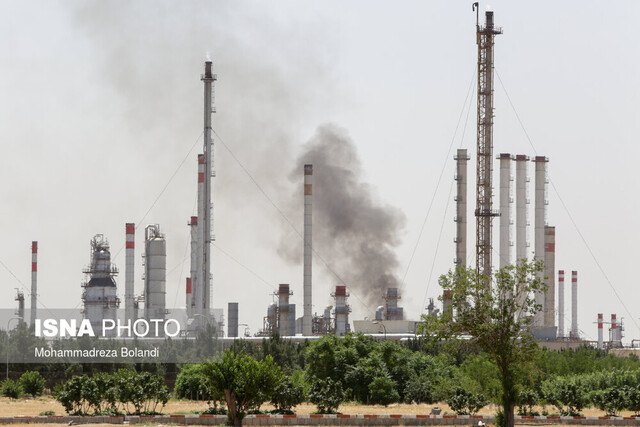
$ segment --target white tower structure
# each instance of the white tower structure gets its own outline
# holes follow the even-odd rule
[[[511,186],[511,164],[512,156],[507,153],[502,153],[497,157],[500,161],[500,208],[499,239],[500,244],[499,251],[499,268],[503,268],[512,264],[511,255],[511,205],[512,201]]]
[[[547,175],[546,177],[548,159],[543,156],[537,156],[534,158],[535,166],[535,239],[534,254],[537,259],[544,261],[545,232],[546,218],[546,208],[547,202],[546,195],[546,191]],[[542,306],[543,310],[536,313],[534,317],[534,326],[541,327],[544,323],[545,301],[545,293],[540,291],[535,293],[535,303]]]
[[[134,280],[135,248],[135,223],[126,223],[125,226],[126,235],[125,254],[125,319],[133,323],[136,319]]]
[[[117,268],[111,264],[109,243],[103,235],[98,234],[91,240],[91,259],[90,266],[82,271],[90,277],[82,286],[83,288],[82,299],[84,307],[83,312],[84,318],[89,320],[95,333],[102,336],[102,323],[103,319],[116,319],[118,315],[116,311],[120,304],[120,300],[117,296],[117,290],[114,278],[118,273]]]
[[[456,223],[456,236],[454,240],[456,244],[456,256],[454,260],[455,266],[465,267],[467,262],[467,163],[470,158],[467,154],[467,149],[458,149],[454,160],[456,160],[456,173],[455,177],[457,190],[455,198],[456,204],[456,215],[454,219]]]
[[[527,231],[529,226],[528,207],[529,202],[527,189],[529,178],[527,168],[529,157],[525,155],[517,155],[515,159],[516,161],[516,261],[528,258],[527,251],[529,246],[528,235]]]
[[[148,225],[145,229],[145,286],[144,290],[145,308],[145,318],[148,322],[151,319],[165,319],[166,311],[166,243],[165,236],[161,234],[159,225]]]
[[[31,249],[32,249],[31,281],[31,300],[30,313],[31,325],[35,324],[35,320],[37,317],[37,265],[38,241],[32,241]]]
[[[304,164],[304,251],[303,255],[304,259],[303,266],[303,307],[302,332],[304,336],[308,336],[312,335],[312,189],[313,167],[311,164]]]

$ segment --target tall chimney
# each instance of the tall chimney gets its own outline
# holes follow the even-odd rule
[[[214,175],[213,170],[214,159],[212,129],[212,115],[215,111],[213,105],[214,101],[213,94],[213,83],[217,80],[217,76],[212,73],[212,62],[208,59],[205,63],[205,74],[200,77],[204,84],[204,145],[203,149],[204,159],[204,176],[202,204],[199,210],[198,215],[200,224],[198,228],[202,230],[200,233],[199,243],[202,249],[202,265],[198,275],[202,285],[201,290],[202,293],[201,298],[198,302],[201,306],[200,313],[207,317],[211,314],[210,310],[211,296],[211,243],[214,239],[212,231],[212,213],[213,209],[212,200],[212,184],[211,179]]]
[[[577,271],[572,271],[572,321],[570,335],[571,338],[577,339],[579,338],[578,327],[578,320],[577,322],[578,314],[578,292],[577,281],[578,283],[577,275]]]
[[[187,280],[186,293],[186,309],[188,318],[193,318],[196,300],[194,297],[195,293],[194,292],[197,287],[198,261],[198,216],[191,216],[190,221],[188,224],[190,228],[190,245],[191,249],[190,266],[190,276]]]
[[[558,273],[558,337],[565,337],[564,320],[564,270],[559,270]]]
[[[544,276],[546,277],[547,289],[544,294],[544,327],[549,328],[555,326],[555,266],[555,226],[544,226],[545,234],[544,263]]]
[[[534,256],[540,260],[544,261],[545,232],[546,216],[546,206],[547,202],[546,197],[547,165],[548,159],[543,156],[537,156],[534,158],[535,166],[535,239]],[[535,293],[535,302],[542,306],[543,310],[534,316],[534,325],[539,327],[544,325],[544,312],[546,311],[545,302],[545,296],[543,292],[539,291]]]
[[[34,325],[37,314],[37,265],[38,241],[32,241],[32,256],[31,279],[31,301],[30,312],[31,324]]]
[[[313,167],[311,164],[305,164],[304,167],[304,255],[303,276],[303,317],[302,332],[304,336],[312,336],[312,189]]]
[[[598,341],[597,348],[600,349],[604,349],[603,330],[603,315],[602,313],[598,313],[598,322],[597,320],[598,328]]]
[[[511,191],[511,155],[507,153],[502,153],[497,157],[500,161],[500,231],[499,239],[500,243],[500,255],[499,268],[503,268],[511,264],[511,205],[512,198]]]
[[[204,222],[206,219],[201,222],[200,226],[195,227],[197,234],[197,258],[196,262],[197,272],[195,275],[195,283],[192,279],[194,305],[194,309],[193,314],[204,315],[204,296],[205,278],[204,274],[205,264],[204,256],[205,238],[205,231]],[[198,154],[198,176],[197,195],[198,219],[206,218],[205,211],[206,211],[205,192],[205,156],[202,154]],[[199,325],[203,324],[201,319],[195,323]]]
[[[133,323],[135,320],[134,278],[135,248],[135,223],[126,223],[125,226],[126,235],[125,256],[125,319]]]
[[[279,289],[277,294],[279,298],[278,307],[278,323],[280,336],[286,336],[295,335],[295,333],[290,333],[289,328],[290,328],[289,305],[289,296],[292,295],[288,284],[280,284]]]
[[[612,347],[616,347],[617,342],[617,315],[615,314],[611,314],[611,326],[610,337],[611,345]]]
[[[529,245],[527,231],[529,225],[528,208],[529,201],[527,191],[529,179],[527,172],[529,157],[525,155],[515,155],[516,167],[516,263],[528,258],[527,253]],[[524,306],[526,295],[521,295],[518,303],[520,308]],[[522,315],[521,310],[518,315]]]
[[[466,267],[467,247],[467,162],[470,158],[467,154],[467,149],[458,149],[457,154],[454,158],[457,168],[455,177],[456,183],[457,193],[455,197],[456,205],[456,216],[454,220],[456,223],[456,236],[454,240],[456,244],[456,256],[454,260],[455,267]]]

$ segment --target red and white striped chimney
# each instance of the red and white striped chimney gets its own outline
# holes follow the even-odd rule
[[[188,225],[190,226],[191,248],[190,271],[190,276],[187,280],[186,289],[186,307],[188,318],[192,318],[193,317],[195,301],[194,298],[194,289],[197,282],[198,264],[198,216],[192,216]]]
[[[558,337],[564,337],[564,291],[564,270],[559,270],[558,273]]]
[[[599,349],[603,349],[604,347],[603,334],[603,315],[602,313],[598,313],[598,318],[597,322],[598,328],[598,341],[597,348]]]
[[[205,232],[205,227],[202,225],[196,228],[197,234],[197,258],[196,262],[197,272],[195,276],[195,283],[191,282],[195,289],[193,296],[194,314],[204,314],[204,276],[205,261],[204,256]],[[206,205],[205,200],[205,158],[204,154],[198,154],[198,178],[197,193],[198,215],[199,219],[205,218]]]
[[[572,271],[572,322],[571,326],[570,337],[575,339],[579,338],[578,327],[578,294],[577,296],[578,291],[577,282],[578,282],[577,275],[577,271]]]
[[[615,342],[618,341],[618,334],[617,315],[615,314],[611,314],[611,328],[610,337],[611,345],[615,347]]]
[[[32,253],[31,281],[31,299],[30,314],[31,324],[34,325],[37,314],[37,265],[38,241],[32,241],[32,247],[31,245]]]
[[[310,164],[304,164],[304,236],[303,259],[303,311],[302,330],[303,336],[310,336],[312,333],[312,202],[313,198],[312,196],[313,166]]]
[[[135,253],[135,223],[126,223],[125,227],[126,231],[125,262],[125,319],[134,322],[136,316],[134,304],[134,275]]]

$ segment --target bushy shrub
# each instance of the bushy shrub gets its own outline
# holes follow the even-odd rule
[[[434,393],[434,387],[432,383],[416,376],[410,379],[406,384],[404,392],[405,401],[408,403],[414,403],[418,404],[425,403],[434,403],[433,397]]]
[[[192,364],[186,365],[184,367],[177,376],[174,389],[174,395],[178,398],[184,398],[194,400],[206,400],[204,401],[220,400],[221,396],[216,396],[214,397],[209,383],[204,373],[202,364]]]
[[[601,390],[594,392],[591,398],[594,405],[601,410],[605,411],[607,415],[616,416],[626,407],[628,406],[627,396],[628,397],[626,392],[629,387],[612,387],[605,390]]]
[[[25,394],[31,395],[34,397],[42,395],[45,385],[45,380],[39,372],[35,371],[27,371],[20,377],[19,382],[22,389]]]
[[[455,413],[459,415],[472,415],[478,412],[482,408],[488,404],[486,397],[482,394],[475,394],[461,388],[456,388],[452,396],[447,399],[446,402]]]
[[[85,376],[75,376],[54,389],[54,396],[63,406],[68,414],[88,414],[91,408],[94,414],[119,414],[121,409],[125,412],[138,414],[154,414],[159,404],[165,405],[169,398],[169,392],[163,381],[162,377],[146,372],[138,373],[131,370],[122,369],[113,374],[99,373],[91,377]]]
[[[279,413],[291,413],[293,407],[297,406],[304,401],[304,390],[302,386],[293,383],[293,381],[288,377],[284,377],[275,389],[272,396],[271,401]]]
[[[319,413],[327,414],[328,413],[336,413],[339,406],[345,399],[345,394],[341,382],[332,380],[330,377],[325,379],[315,379],[311,384],[309,388],[308,397],[309,401],[317,406]]]
[[[574,376],[572,377],[558,377],[552,380],[544,382],[542,385],[543,396],[547,402],[557,407],[560,412],[563,416],[581,416],[580,411],[589,404],[588,394],[580,377]]]
[[[18,381],[14,381],[10,379],[6,379],[2,384],[0,388],[0,393],[1,391],[2,396],[8,397],[12,399],[17,399],[22,395],[23,391],[19,382]]]
[[[538,404],[539,397],[535,390],[528,389],[524,389],[519,391],[518,398],[518,415],[539,415],[539,413],[532,408]]]
[[[369,385],[370,403],[386,405],[396,402],[400,400],[399,394],[395,388],[395,383],[388,377],[375,377]]]

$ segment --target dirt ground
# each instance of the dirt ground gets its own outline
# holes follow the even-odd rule
[[[0,398],[0,416],[37,416],[44,411],[54,411],[56,415],[65,415],[64,407],[49,395],[45,397],[13,400],[4,397]],[[379,405],[360,405],[348,403],[340,406],[339,411],[345,414],[429,414],[434,406],[442,408],[442,415],[446,411],[450,411],[449,407],[444,403],[436,405],[420,404],[392,404],[387,407]],[[188,414],[194,411],[201,411],[207,408],[206,402],[199,402],[171,399],[161,411],[165,414]],[[308,414],[315,411],[316,407],[310,404],[302,404],[295,408],[297,414]],[[582,411],[585,416],[603,416],[603,412],[594,408],[588,408]],[[488,405],[478,413],[482,415],[490,415],[496,412],[496,405]],[[554,407],[546,407],[549,413],[557,412]],[[625,411],[621,416],[632,416],[631,412]],[[263,405],[261,409],[274,409],[269,405]],[[537,409],[542,413],[542,408]]]

